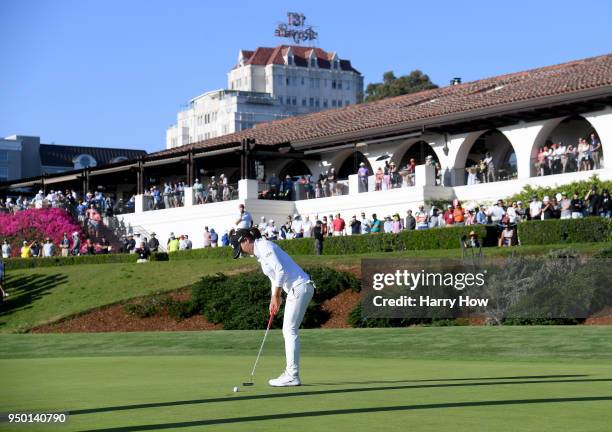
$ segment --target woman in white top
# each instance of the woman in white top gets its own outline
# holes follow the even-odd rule
[[[255,256],[259,261],[262,271],[271,280],[271,298],[269,308],[270,315],[276,315],[280,308],[282,301],[281,293],[286,292],[286,301],[282,330],[285,344],[286,364],[285,370],[278,378],[269,380],[269,385],[274,387],[297,386],[301,385],[299,370],[300,347],[299,328],[309,303],[314,293],[314,285],[309,276],[292,260],[290,256],[275,243],[263,238],[257,229],[244,230],[240,229],[231,239],[235,259],[243,254]]]
[[[578,171],[585,171],[589,169],[590,149],[590,145],[582,138],[580,137],[578,147]]]

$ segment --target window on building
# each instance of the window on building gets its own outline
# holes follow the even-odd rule
[[[286,85],[289,86],[290,84],[290,78],[288,77],[286,77]]]
[[[312,98],[309,98],[309,105],[310,107],[314,107],[314,98],[310,97]]]
[[[302,105],[304,108],[307,104],[306,98],[303,98],[302,101]]]
[[[312,67],[316,67],[316,58],[312,57],[314,58],[311,58],[310,62],[310,66]]]
[[[323,81],[325,89],[326,88],[328,83],[326,82],[329,80],[325,79]]]
[[[337,88],[337,84],[336,80],[332,80],[331,83],[331,85],[332,89],[336,89]]]
[[[350,80],[347,80],[346,83],[345,89],[348,90],[350,90]]]
[[[305,83],[304,77],[301,77],[301,85],[304,85]]]
[[[336,107],[337,105],[337,104],[336,100],[332,100],[332,107]]]
[[[320,107],[320,100],[317,98],[315,101],[315,105],[317,108]]]
[[[293,106],[297,106],[297,99],[298,98],[294,97],[292,99],[292,104]]]
[[[329,100],[325,99],[323,101],[323,107],[326,108],[328,107],[328,101]]]
[[[314,88],[314,78],[310,78],[309,80],[310,88]]]
[[[336,58],[336,60],[334,60],[333,64],[333,68],[335,69],[339,69],[339,62]]]
[[[342,80],[338,80],[337,85],[337,87],[338,89],[342,89]]]
[[[8,161],[8,151],[4,150],[0,150],[0,161]]]
[[[8,167],[0,167],[0,181],[7,181],[8,179]]]
[[[343,105],[342,100],[338,100],[337,105],[339,106],[337,107],[342,107]]]
[[[349,106],[350,105],[350,101],[348,100],[345,101],[345,106]]]

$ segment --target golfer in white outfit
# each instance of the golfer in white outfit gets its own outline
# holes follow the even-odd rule
[[[308,305],[314,293],[314,285],[309,276],[292,260],[290,256],[275,243],[262,238],[258,230],[253,228],[249,230],[239,229],[232,240],[232,245],[234,249],[234,258],[238,258],[241,254],[254,255],[258,260],[264,274],[271,280],[271,298],[269,307],[270,313],[275,315],[279,310],[282,301],[281,292],[286,291],[286,304],[284,312],[283,330],[286,358],[286,369],[278,378],[269,380],[269,385],[274,387],[297,386],[301,385],[299,374],[300,342],[298,331]]]

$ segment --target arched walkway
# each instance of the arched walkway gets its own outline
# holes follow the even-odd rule
[[[357,151],[351,151],[346,157],[343,162],[339,164],[339,168],[337,168],[338,178],[343,180],[348,178],[349,175],[357,174],[357,170],[358,170],[361,163],[365,163],[366,168],[369,170],[370,175],[374,174],[373,173],[372,168],[369,162],[365,156],[361,152]]]
[[[514,179],[517,175],[517,162],[515,150],[507,137],[497,129],[493,129],[477,133],[466,139],[457,155],[454,177],[457,185],[500,181]]]
[[[310,170],[302,160],[291,160],[280,170],[279,177],[280,179],[284,179],[288,174],[292,177],[307,175],[312,175]]]
[[[415,159],[416,165],[421,165],[425,163],[427,157],[431,156],[435,163],[439,163],[439,159],[435,151],[428,142],[422,140],[413,143],[401,154],[394,155],[393,160],[401,169],[407,166],[411,159]]]
[[[540,133],[534,142],[532,150],[531,169],[532,176],[538,176],[599,169],[603,164],[603,148],[597,132],[591,123],[583,117],[577,115],[556,120],[550,127]]]

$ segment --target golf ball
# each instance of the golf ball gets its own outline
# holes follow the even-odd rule
[[[233,392],[239,392],[239,387],[234,387],[233,390]]]

